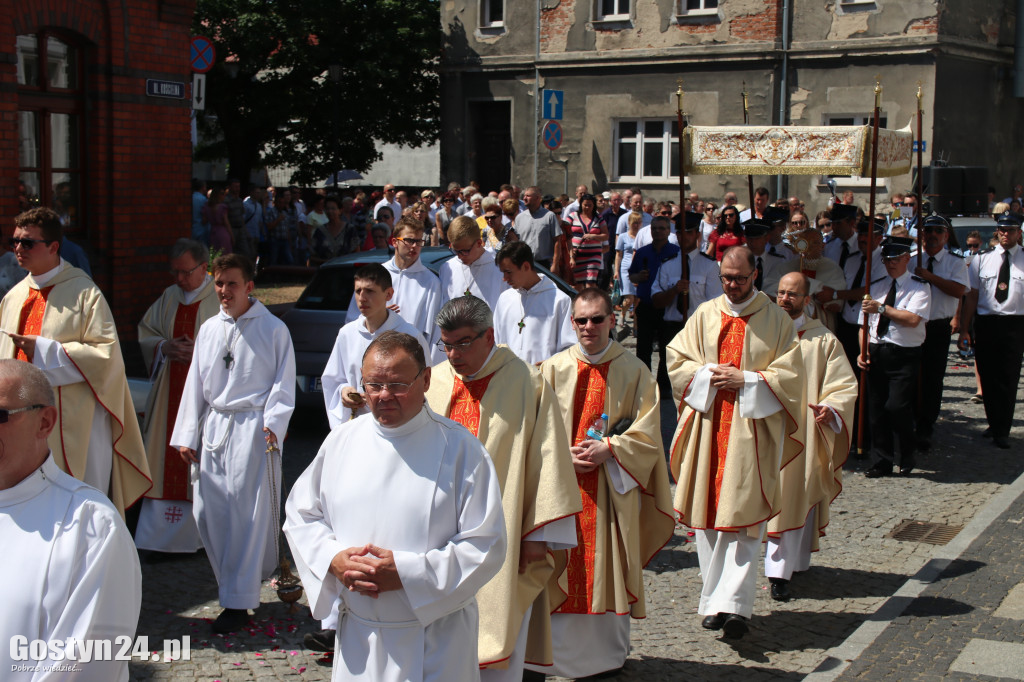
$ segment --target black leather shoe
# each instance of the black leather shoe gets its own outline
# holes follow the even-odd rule
[[[726,618],[726,614],[720,613],[706,616],[702,622],[702,628],[710,630],[718,630],[722,628]]]
[[[773,600],[782,602],[786,602],[790,600],[791,596],[788,586],[789,581],[781,578],[769,578],[770,586],[770,595]]]
[[[914,469],[913,465],[908,466],[901,466],[898,471],[898,475],[902,477],[907,477],[911,474]]]
[[[221,634],[227,634],[236,632],[245,626],[250,621],[250,616],[247,610],[243,609],[230,609],[226,608],[222,612],[212,624],[212,629],[214,633]]]
[[[546,679],[546,675],[543,673],[531,670],[524,670],[522,678],[523,682],[542,682]]]
[[[1007,437],[999,436],[993,436],[992,440],[993,444],[1002,449],[1009,449],[1010,445],[1009,441]]]
[[[892,464],[887,462],[884,460],[879,460],[878,462],[865,472],[865,478],[875,478],[891,476],[892,474]]]
[[[325,629],[317,631],[305,633],[303,641],[306,648],[314,651],[323,652],[335,652],[336,629]]]
[[[723,625],[724,636],[730,639],[741,639],[749,630],[746,618],[737,614],[725,614],[725,621]]]
[[[981,433],[981,437],[986,438],[993,438],[991,426],[987,428]]]

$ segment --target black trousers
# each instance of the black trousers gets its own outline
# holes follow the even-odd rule
[[[861,330],[859,326],[848,323],[840,315],[837,319],[836,335],[843,347],[848,360],[860,384],[862,380],[861,371],[858,366],[857,361],[860,353],[859,348],[859,341]],[[855,401],[851,435],[852,445],[856,446],[859,431],[860,397]],[[870,448],[871,439],[870,418],[864,426],[863,452],[867,453]],[[867,394],[867,404],[865,408],[865,415],[869,415],[870,401],[870,394]]]
[[[926,338],[921,348],[921,357],[917,417],[917,434],[919,438],[930,438],[939,415],[942,399],[942,394],[948,359],[951,336],[950,318],[931,320],[926,323]]]
[[[996,437],[1007,437],[1012,424],[1018,387],[1024,355],[1024,316],[998,315],[979,315],[974,320],[975,358],[982,387],[985,411],[992,435]]]
[[[650,302],[638,301],[635,307],[636,343],[636,355],[649,369],[651,368],[653,348],[656,339],[659,343],[659,358],[658,383],[663,393],[666,387],[670,386],[665,365],[665,345],[661,341],[664,309],[654,307]]]
[[[869,418],[872,434],[872,451],[878,459],[903,467],[915,465],[914,452],[916,448],[916,439],[914,425],[914,408],[921,354],[920,347],[907,348],[888,343],[870,344],[869,395]],[[899,447],[899,457],[895,456],[897,443]]]

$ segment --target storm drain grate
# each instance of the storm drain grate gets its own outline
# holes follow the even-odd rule
[[[963,526],[954,526],[940,523],[911,520],[904,520],[884,537],[902,541],[927,543],[935,545],[945,545],[951,540],[962,530]]]

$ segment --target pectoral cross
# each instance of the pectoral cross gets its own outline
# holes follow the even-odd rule
[[[225,364],[225,368],[229,370],[230,366],[234,359],[230,350],[228,350],[223,358],[222,358]]]
[[[517,324],[519,332],[517,333],[521,334],[526,325],[525,324],[522,318]]]
[[[472,294],[470,288],[467,287],[467,288],[464,293],[464,296],[471,296]]]

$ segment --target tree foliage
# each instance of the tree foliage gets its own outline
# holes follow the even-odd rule
[[[205,143],[195,151],[201,160],[229,159],[229,173],[246,181],[251,170],[266,165],[291,165],[298,169],[292,181],[311,184],[344,167],[365,172],[379,157],[378,142],[416,146],[436,140],[439,133],[438,78],[437,69],[441,37],[438,0],[198,0],[192,32],[209,37],[216,47],[216,64],[207,76],[207,106],[198,119]],[[329,66],[340,66],[340,80],[331,81]]]

